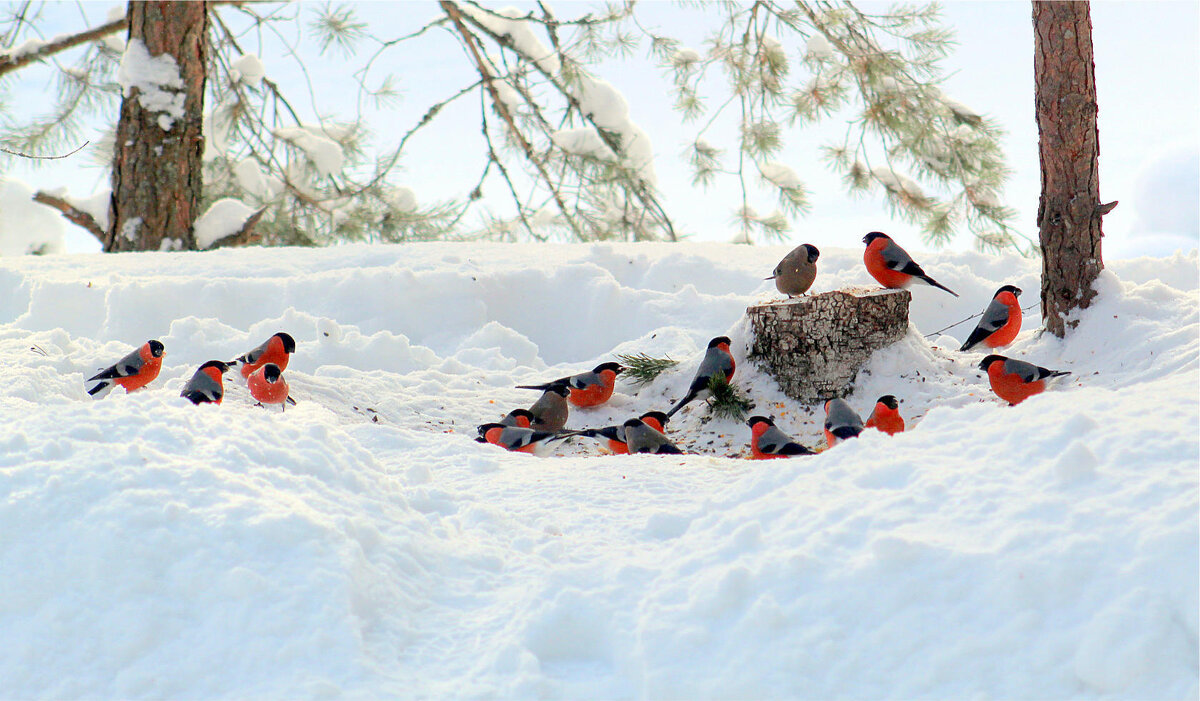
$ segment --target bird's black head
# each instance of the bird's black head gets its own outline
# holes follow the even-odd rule
[[[616,362],[607,362],[597,366],[592,370],[597,374],[606,370],[610,370],[616,374],[619,374],[626,369],[625,367]]]
[[[807,258],[809,263],[815,263],[818,259],[820,255],[820,251],[814,246],[810,244],[803,244],[803,246],[807,251]]]
[[[545,391],[555,393],[565,398],[570,395],[570,389],[567,382],[556,382],[549,385]]]
[[[878,398],[877,403],[881,403],[890,409],[894,410],[898,410],[898,399],[893,395],[885,395]]]
[[[164,346],[159,340],[149,340],[148,343],[151,353],[153,357],[163,357],[165,350]]]
[[[216,368],[222,375],[229,370],[229,365],[224,362],[216,360],[210,360],[201,365],[199,369],[202,370],[208,368]]]
[[[487,432],[495,428],[505,428],[501,423],[486,423],[478,426],[477,429],[479,436],[482,437],[486,436]]]
[[[624,428],[639,427],[644,425],[643,420],[636,418],[632,418],[627,420],[623,424]]]
[[[667,425],[670,419],[664,412],[658,411],[652,411],[642,414],[639,418],[643,421],[648,418],[656,419],[660,425],[664,427]]]
[[[1000,294],[1004,292],[1009,292],[1018,297],[1022,294],[1022,290],[1012,285],[1005,285],[997,290],[994,296],[998,296]]]
[[[998,354],[991,354],[982,359],[978,367],[983,370],[987,371],[991,364],[998,361],[1004,361],[1008,359]]]
[[[280,332],[273,335],[280,339],[283,344],[285,352],[290,354],[295,352],[296,348],[296,343],[292,336],[284,332]]]
[[[709,342],[708,347],[711,349],[723,344],[727,346],[731,344],[731,338],[724,336],[721,336],[714,338]]]
[[[747,421],[747,425],[753,428],[755,424],[761,423],[765,423],[774,427],[774,423],[772,419],[764,416],[753,416]]]
[[[864,244],[870,245],[874,240],[881,238],[890,240],[889,236],[881,232],[871,232],[864,236],[862,240]]]
[[[281,371],[279,367],[273,363],[265,364],[262,369],[264,379],[272,383],[278,381],[281,376]]]

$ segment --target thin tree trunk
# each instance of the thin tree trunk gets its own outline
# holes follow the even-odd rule
[[[1065,316],[1074,310],[1088,307],[1095,294],[1093,283],[1103,268],[1101,249],[1101,217],[1116,204],[1099,204],[1097,108],[1089,2],[1033,1],[1035,47],[1036,115],[1038,125],[1042,191],[1037,216],[1043,260],[1042,283],[1042,311],[1046,329],[1062,338],[1068,326]]]
[[[197,216],[201,197],[203,141],[202,118],[207,48],[207,2],[136,1],[128,3],[129,41],[140,40],[153,58],[168,54],[175,60],[183,86],[174,90],[185,95],[181,119],[161,110],[147,109],[140,99],[140,90],[133,86],[123,98],[117,130],[109,231],[105,244],[106,251],[159,250],[164,248],[195,249],[192,225]]]

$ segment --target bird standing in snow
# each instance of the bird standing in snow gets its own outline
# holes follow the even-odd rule
[[[149,340],[137,349],[124,356],[118,362],[89,378],[86,383],[97,383],[86,391],[94,398],[104,397],[116,384],[124,387],[127,393],[136,391],[156,379],[160,371],[165,349],[162,343],[157,340]]]
[[[771,418],[761,416],[754,416],[749,419],[747,424],[752,430],[750,446],[753,459],[764,459],[787,458],[799,455],[814,455],[813,451],[795,441],[776,426]]]
[[[478,426],[479,441],[494,444],[511,451],[528,453],[532,454],[541,452],[552,440],[566,436],[549,431],[541,431],[533,429],[514,426],[508,426],[498,423],[489,423]]]
[[[625,440],[629,454],[682,454],[681,450],[671,442],[669,438],[640,419],[634,418],[626,421],[623,425]]]
[[[607,449],[614,454],[628,454],[629,452],[625,438],[624,425],[615,425],[599,428],[588,428],[562,435],[576,435],[605,440]],[[638,418],[646,425],[661,433],[669,420],[665,413],[658,411],[652,411],[643,414]]]
[[[1001,348],[1011,343],[1020,331],[1022,320],[1022,311],[1017,299],[1023,290],[1011,285],[1005,285],[997,290],[977,325],[959,350],[965,352],[981,342],[992,349]]]
[[[890,435],[905,431],[905,421],[898,411],[899,403],[894,395],[885,395],[878,398],[875,406],[865,424],[866,428],[875,428]]]
[[[552,382],[536,385],[524,385],[516,387],[523,389],[536,389],[545,391],[555,384],[566,384],[569,390],[568,400],[577,407],[593,407],[607,402],[613,392],[617,377],[626,368],[615,362],[607,362],[597,366],[593,370],[558,379]]]
[[[539,399],[528,410],[533,417],[529,427],[537,430],[554,432],[559,431],[564,427],[568,417],[569,409],[567,400],[570,390],[566,383],[556,382],[548,385]]]
[[[731,340],[725,336],[719,336],[710,341],[704,356],[689,387],[688,393],[666,413],[666,417],[671,417],[685,405],[700,396],[707,394],[710,380],[714,377],[722,377],[726,382],[730,381],[734,373],[736,364],[730,350]]]
[[[279,405],[283,411],[287,402],[295,406],[296,402],[289,396],[289,387],[282,375],[281,369],[273,363],[268,363],[251,373],[248,379],[248,386],[251,396],[263,406]]]
[[[820,254],[819,250],[810,244],[802,244],[787,254],[775,268],[772,275],[766,280],[774,280],[778,291],[786,295],[790,298],[803,294],[809,290],[814,282],[817,270],[815,264]]]
[[[240,373],[243,378],[249,378],[251,374],[269,363],[276,365],[281,371],[287,368],[290,356],[296,349],[296,343],[288,333],[280,332],[273,335],[260,345],[227,364],[231,366],[240,366]]]
[[[196,404],[205,403],[220,404],[223,398],[223,374],[229,370],[229,365],[223,361],[211,360],[200,366],[184,386],[180,395]]]
[[[859,435],[865,429],[862,419],[850,406],[844,399],[836,398],[825,402],[826,419],[824,425],[824,431],[828,447],[832,447],[845,440]]]
[[[917,280],[946,291],[958,298],[959,295],[930,277],[922,269],[909,255],[886,234],[879,232],[870,232],[862,240],[867,245],[864,254],[864,262],[868,271],[883,287],[891,289],[904,289]]]
[[[1055,371],[1023,361],[993,354],[987,356],[980,362],[979,367],[988,373],[990,385],[995,394],[1012,405],[1018,404],[1029,397],[1045,391],[1045,379],[1070,374],[1066,371]]]

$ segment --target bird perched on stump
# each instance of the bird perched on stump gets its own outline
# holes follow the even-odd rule
[[[787,254],[774,269],[772,276],[766,279],[775,281],[776,289],[790,298],[800,295],[808,291],[814,282],[817,270],[815,265],[820,253],[818,249],[810,244],[802,244]]]
[[[836,398],[825,402],[826,418],[824,425],[824,431],[827,443],[830,448],[847,439],[858,436],[865,428],[862,419],[850,406],[844,399]]]
[[[537,430],[555,432],[559,431],[564,427],[568,417],[569,409],[567,399],[570,390],[565,382],[555,382],[548,385],[541,396],[528,410],[533,417],[529,427]]]
[[[878,398],[875,406],[865,424],[866,428],[875,428],[890,435],[905,431],[905,421],[898,411],[899,403],[894,395],[885,395]]]
[[[771,418],[760,416],[754,416],[748,420],[747,425],[752,429],[751,442],[751,451],[753,459],[764,459],[787,458],[799,455],[814,455],[813,451],[795,441],[776,426]]]
[[[629,454],[682,454],[681,450],[673,444],[667,436],[649,425],[640,419],[628,419],[623,425],[626,444]]]
[[[220,404],[223,398],[223,374],[229,370],[229,365],[223,361],[211,360],[200,366],[184,386],[180,395],[196,404],[205,403]]]
[[[688,393],[666,413],[666,417],[671,417],[685,405],[698,397],[708,393],[708,385],[713,377],[722,377],[726,382],[730,381],[734,373],[736,365],[730,350],[731,340],[725,336],[720,336],[710,340],[705,354],[689,387]]]
[[[898,245],[887,235],[881,232],[870,232],[862,240],[867,245],[864,254],[864,262],[870,275],[878,281],[883,287],[891,289],[904,289],[917,280],[946,291],[958,298],[959,295],[927,275],[919,265]]]
[[[104,397],[116,385],[124,387],[127,393],[138,390],[156,379],[160,371],[165,349],[163,344],[157,340],[149,340],[137,349],[131,352],[112,365],[88,379],[87,383],[97,383],[87,390],[88,394],[95,398]]]
[[[1023,361],[993,354],[987,356],[980,362],[979,367],[988,373],[990,385],[995,394],[1012,405],[1018,404],[1029,397],[1045,391],[1045,379],[1071,374],[1066,371],[1055,371]]]
[[[612,395],[617,377],[626,368],[615,362],[607,362],[597,366],[593,370],[558,379],[552,382],[538,385],[523,385],[516,388],[546,390],[555,384],[566,384],[569,390],[568,401],[578,407],[590,407],[600,405],[607,401]]]
[[[1011,285],[1005,285],[997,290],[977,325],[959,350],[966,351],[981,343],[992,349],[1004,347],[1011,343],[1020,331],[1023,314],[1017,299],[1023,290]]]

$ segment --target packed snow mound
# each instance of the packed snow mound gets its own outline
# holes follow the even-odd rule
[[[992,396],[975,354],[954,351],[974,322],[924,337],[983,309],[998,286],[1014,283],[1036,302],[1038,262],[965,252],[917,256],[924,268],[963,297],[917,286],[909,335],[871,358],[848,400],[865,415],[880,394],[896,394],[911,429],[893,438],[873,431],[813,458],[748,462],[748,427],[710,417],[702,401],[681,410],[667,429],[692,456],[602,456],[594,442],[573,440],[541,459],[474,442],[474,427],[538,396],[514,386],[579,372],[627,351],[672,356],[681,365],[642,389],[622,381],[608,405],[572,412],[568,427],[605,426],[682,397],[709,338],[732,336],[739,388],[801,443],[819,445],[820,407],[795,404],[746,355],[748,305],[782,297],[764,277],[792,246],[753,247],[712,244],[562,245],[422,244],[0,259],[0,414],[7,427],[0,440],[0,677],[12,697],[403,697],[694,698],[967,697],[1196,698],[1200,554],[1196,461],[1200,431],[1200,327],[1196,254],[1114,262],[1100,279],[1098,299],[1066,342],[1038,334],[1036,308],[1007,354],[1073,373],[1015,408]],[[178,392],[201,362],[243,354],[277,331],[287,331],[299,344],[286,373],[298,405],[282,413],[255,408],[244,387],[227,379],[224,405],[191,406]],[[93,401],[84,392],[83,379],[153,337],[166,344],[162,374],[146,390]],[[857,248],[823,250],[814,292],[871,284]]]

